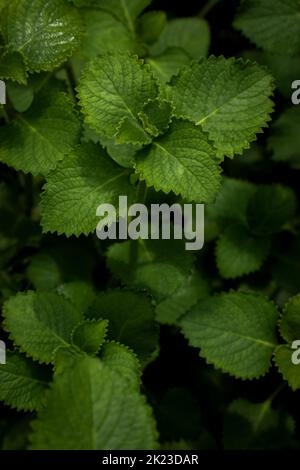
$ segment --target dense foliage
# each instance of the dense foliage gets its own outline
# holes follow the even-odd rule
[[[293,342],[300,339],[299,138],[300,106],[291,104],[292,82],[300,78],[300,0],[230,0],[186,2],[135,0],[0,0],[0,78],[6,82],[7,104],[0,107],[0,300],[2,307],[0,338],[7,344],[7,363],[0,366],[0,444],[3,449],[235,449],[300,448],[300,366],[292,362]],[[96,208],[102,203],[118,204],[119,195],[127,195],[129,202],[158,203],[206,203],[205,247],[199,252],[187,252],[180,240],[146,240],[100,241],[96,236]]]

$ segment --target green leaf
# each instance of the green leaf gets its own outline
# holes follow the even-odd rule
[[[146,181],[147,186],[154,186],[156,191],[161,190],[166,193],[172,191],[176,194],[181,196],[189,201],[204,202],[210,202],[216,194],[220,185],[220,169],[218,163],[215,158],[215,150],[207,138],[207,135],[200,129],[187,122],[177,121],[172,124],[167,134],[154,141],[152,145],[138,153],[136,159],[136,170],[140,178]]]
[[[149,44],[156,42],[165,26],[167,21],[167,17],[165,12],[161,11],[151,11],[142,15],[139,19],[137,23],[137,33],[141,40]]]
[[[72,334],[72,342],[83,351],[91,355],[96,355],[101,347],[105,340],[108,323],[108,321],[99,319],[100,320],[87,320],[79,324],[75,329]]]
[[[174,104],[176,117],[190,120],[207,132],[217,148],[218,158],[225,156],[232,157],[243,152],[268,123],[274,105],[270,99],[274,87],[272,77],[261,67],[256,64],[233,58],[227,59],[223,57],[216,58],[212,56],[208,59],[204,58],[181,71],[179,75],[172,80],[169,92],[169,97]]]
[[[106,11],[117,17],[131,32],[135,32],[135,22],[137,18],[140,14],[146,7],[150,5],[151,0],[97,0],[97,7]]]
[[[201,349],[200,353],[210,364],[238,378],[247,379],[257,378],[265,374],[270,369],[270,361],[277,344],[276,335],[276,325],[278,314],[276,307],[264,297],[253,293],[231,292],[222,294],[201,301],[188,313],[184,316],[181,322],[183,332],[191,345]]]
[[[109,247],[107,254],[107,264],[112,273],[126,285],[138,289],[145,289],[154,296],[157,301],[161,301],[177,291],[184,282],[192,270],[194,260],[194,256],[190,253],[186,252],[182,243],[177,240],[139,240],[137,241],[128,241],[121,244],[117,243]],[[137,252],[134,265],[131,264],[132,256],[132,250]],[[163,284],[160,279],[164,280]]]
[[[82,314],[85,314],[93,303],[96,295],[92,285],[90,283],[82,281],[75,281],[64,284],[60,285],[56,288],[58,293],[63,296],[74,304],[78,310],[80,310]]]
[[[104,11],[99,10],[95,8],[82,9],[83,18],[85,26],[85,32],[79,54],[88,59],[93,59],[98,55],[103,54],[109,51],[127,51],[138,52],[139,48],[137,43],[130,32],[122,22],[117,19],[114,15]]]
[[[32,87],[16,84],[18,83],[9,82],[7,85],[7,93],[12,104],[15,110],[22,113],[28,110],[32,103],[34,98],[34,92]]]
[[[156,305],[156,318],[158,322],[165,324],[176,325],[179,318],[193,307],[197,302],[199,300],[208,296],[209,294],[209,288],[207,280],[196,271],[194,269],[193,271],[174,292]]]
[[[226,450],[241,450],[254,449],[259,450],[286,448],[289,444],[291,438],[295,430],[295,424],[293,418],[280,410],[275,410],[271,408],[272,401],[270,399],[261,403],[252,403],[242,399],[238,399],[230,404],[225,415],[224,432],[224,446]]]
[[[245,228],[241,225],[231,225],[226,229],[217,242],[216,251],[216,262],[220,273],[223,278],[228,279],[236,278],[256,271],[261,268],[262,265],[269,253],[270,249],[270,241],[266,238],[256,238]]]
[[[66,154],[72,150],[79,141],[81,126],[79,121],[74,111],[72,102],[64,93],[48,90],[37,95],[32,106],[27,112],[22,115],[18,115],[11,124],[7,127],[0,129],[0,138],[1,142],[0,155],[0,161],[26,173],[30,172],[35,175],[40,174],[45,175],[51,170],[55,168],[58,162],[63,159]]]
[[[141,120],[145,131],[155,137],[166,132],[169,127],[171,121],[172,109],[172,105],[166,100],[161,100],[157,99],[155,100],[151,100],[145,104],[143,110],[138,114]]]
[[[210,43],[210,32],[208,24],[205,20],[196,17],[192,18],[181,18],[170,20],[166,25],[161,34],[157,43],[152,47],[151,52],[152,54],[157,55],[166,51],[170,47],[177,47],[182,49],[188,53],[191,58],[199,59],[201,56],[205,56],[207,55]]]
[[[142,125],[139,122],[138,115],[142,110],[145,103],[151,99],[155,99],[158,93],[158,88],[156,82],[151,73],[149,65],[145,65],[134,56],[122,53],[111,53],[103,56],[88,65],[82,78],[79,87],[79,95],[80,103],[87,124],[101,134],[105,134],[108,137],[114,137],[124,120],[142,129],[139,131],[143,133]]]
[[[17,52],[10,52],[0,49],[0,78],[4,80],[11,80],[20,84],[26,84],[27,80],[27,76],[25,68],[21,54]]]
[[[293,364],[292,359],[292,355],[294,351],[290,346],[286,345],[280,345],[275,352],[274,361],[283,377],[286,380],[293,391],[300,389],[300,366]]]
[[[12,0],[3,14],[2,27],[4,37],[11,51],[20,52],[24,57],[27,68],[30,72],[38,72],[42,70],[51,71],[59,66],[68,58],[72,55],[73,51],[79,47],[82,28],[80,17],[78,11],[68,3],[63,0]]]
[[[173,47],[166,49],[166,51],[159,55],[148,57],[146,58],[146,62],[150,65],[155,76],[163,83],[169,82],[172,77],[178,73],[180,69],[187,65],[191,63],[191,59],[187,52],[182,49]]]
[[[300,106],[293,106],[282,113],[272,126],[270,136],[268,140],[268,147],[272,152],[272,159],[277,162],[285,161],[299,166],[300,162],[300,154],[299,150],[300,146],[299,122],[300,116]]]
[[[121,144],[146,145],[151,143],[151,139],[149,135],[145,131],[137,121],[130,118],[124,118],[121,122],[117,129],[117,131],[115,135],[116,139],[115,138],[116,144]]]
[[[113,370],[128,380],[135,390],[139,390],[140,386],[141,367],[139,361],[136,356],[130,349],[123,345],[114,341],[110,341],[103,346],[101,357],[104,363],[108,368]]]
[[[243,34],[258,46],[269,52],[286,55],[297,55],[300,51],[300,5],[298,0],[247,0],[242,3],[241,9],[234,23],[235,27],[243,32]]]
[[[78,323],[82,320],[82,316],[75,306],[58,294],[52,293],[38,293],[29,291],[26,293],[20,293],[13,297],[9,298],[4,305],[4,325],[13,341],[20,347],[23,352],[42,363],[49,363],[53,361],[53,357],[55,350],[59,347],[68,347],[71,343],[71,334]]]
[[[75,362],[61,373],[56,375],[52,388],[48,396],[47,408],[40,412],[36,421],[32,424],[34,432],[31,437],[33,449],[54,450],[104,450],[153,449],[156,445],[156,432],[153,418],[144,397],[134,390],[130,381],[95,358],[83,357],[78,357]]]
[[[0,367],[0,381],[1,385],[0,390],[0,400],[6,404],[18,410],[30,411],[37,410],[45,406],[45,393],[49,384],[47,375],[42,367],[29,359],[18,353],[7,352],[5,365]]]
[[[226,227],[231,224],[237,222],[247,226],[247,209],[251,198],[255,193],[256,189],[255,185],[246,181],[225,177],[222,180],[222,185],[220,190],[217,195],[215,202],[207,207],[207,214],[222,228]]]
[[[101,147],[93,144],[83,144],[58,165],[57,169],[48,176],[42,199],[42,224],[44,231],[57,232],[61,234],[65,233],[67,236],[83,234],[87,235],[95,230],[99,219],[96,215],[96,210],[101,203],[110,203],[117,207],[119,195],[128,195],[130,201],[133,196],[133,190],[128,177],[129,171],[119,167],[111,161]]]
[[[286,342],[290,343],[295,340],[300,340],[300,294],[291,298],[285,306],[280,321],[280,333]]]
[[[249,225],[254,233],[261,235],[267,235],[278,232],[282,229],[285,224],[292,222],[296,214],[297,206],[297,201],[295,193],[291,188],[278,184],[274,185],[262,185],[258,187],[255,193],[249,201],[248,212],[247,214]]]
[[[139,356],[143,362],[147,362],[152,356],[158,346],[158,331],[154,321],[154,310],[149,299],[145,294],[132,292],[123,290],[111,290],[98,295],[94,305],[91,307],[89,315],[92,318],[101,318],[109,320],[108,335],[110,339],[115,340],[130,347]]]

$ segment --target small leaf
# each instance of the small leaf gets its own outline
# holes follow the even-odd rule
[[[20,293],[13,297],[9,298],[4,305],[4,325],[14,342],[20,347],[23,352],[42,363],[49,363],[53,361],[53,354],[58,347],[68,347],[71,343],[71,334],[77,324],[82,320],[82,316],[75,306],[58,294],[50,293],[37,293],[30,291],[26,293]]]
[[[179,18],[168,21],[159,38],[158,42],[151,49],[152,54],[158,55],[166,51],[167,48],[172,47],[177,47],[182,49],[188,53],[191,58],[199,59],[202,56],[206,56],[208,52],[210,41],[210,33],[208,24],[204,19],[194,17],[196,18]]]
[[[4,38],[9,46],[10,50],[21,53],[24,57],[27,67],[30,72],[38,72],[42,70],[51,71],[62,64],[73,52],[79,45],[82,32],[82,27],[80,17],[78,11],[70,4],[62,0],[12,0],[3,14],[2,27]]]
[[[27,76],[25,67],[23,61],[22,55],[17,52],[10,52],[0,49],[0,78],[4,80],[11,80],[20,84],[26,84],[27,80]]]
[[[84,321],[78,325],[75,329],[72,334],[72,340],[73,344],[79,347],[83,351],[91,355],[96,355],[101,347],[105,340],[108,323],[108,321],[99,319],[99,320]]]
[[[220,184],[220,169],[215,158],[215,150],[207,138],[207,135],[200,129],[187,122],[177,121],[172,124],[167,134],[154,141],[152,145],[138,153],[136,159],[136,170],[140,178],[146,181],[147,186],[154,186],[156,191],[161,190],[166,193],[172,191],[176,194],[181,196],[189,201],[204,202],[206,203],[212,200],[218,191]]]
[[[233,279],[256,271],[261,268],[262,265],[269,253],[270,249],[270,241],[266,238],[258,238],[251,235],[248,230],[241,225],[231,225],[226,229],[217,242],[216,253],[216,260],[219,271],[222,277],[226,279]]]
[[[242,3],[240,11],[234,23],[235,27],[243,32],[244,35],[258,46],[269,52],[278,54],[289,55],[297,55],[300,51],[300,5],[298,0],[248,0]]]
[[[274,108],[270,97],[274,89],[272,77],[261,67],[256,64],[233,58],[227,59],[223,57],[216,58],[212,56],[208,59],[204,58],[181,71],[179,75],[172,80],[169,90],[169,98],[173,103],[175,107],[174,113],[176,117],[190,120],[209,134],[210,139],[214,142],[219,159],[225,156],[232,157],[236,154],[242,154],[243,150],[249,148],[249,144],[256,139],[256,134],[260,133],[270,119],[270,114]]]
[[[19,410],[31,411],[41,409],[45,404],[45,393],[49,384],[47,375],[42,367],[19,353],[15,353],[7,352],[6,358],[7,360],[5,365],[0,367],[0,381],[1,385],[0,390],[0,400],[10,406]]]
[[[48,90],[37,95],[31,108],[25,113],[16,117],[12,124],[7,127],[0,129],[0,138],[1,142],[0,155],[0,161],[26,173],[30,172],[35,175],[40,174],[44,175],[54,168],[63,157],[74,148],[79,141],[81,127],[80,122],[75,113],[71,101],[64,93]]]
[[[149,407],[146,403],[145,398],[134,389],[126,377],[110,368],[96,358],[92,358],[86,357],[77,357],[73,364],[55,377],[53,385],[48,395],[48,403],[46,408],[38,414],[38,419],[32,423],[33,433],[31,437],[32,449],[39,450],[115,450],[153,449],[156,445],[156,433],[154,421]]]
[[[119,167],[111,160],[100,146],[92,144],[83,144],[58,165],[57,169],[48,176],[42,199],[42,224],[44,231],[57,232],[69,236],[83,234],[87,235],[95,230],[99,219],[96,215],[96,210],[101,203],[110,203],[117,207],[120,195],[127,195],[130,202],[134,192],[129,180],[129,171]]]
[[[200,301],[192,310],[183,317],[181,323],[184,335],[194,347],[201,348],[200,354],[211,364],[238,378],[247,379],[257,378],[265,374],[270,368],[270,361],[277,344],[276,335],[276,324],[278,313],[274,305],[262,296],[253,293],[231,292],[226,293]]]
[[[161,100],[157,99],[155,100],[151,100],[145,104],[143,110],[138,114],[141,120],[145,131],[152,135],[156,137],[161,134],[167,131],[171,121],[172,109],[172,105],[166,100]]]

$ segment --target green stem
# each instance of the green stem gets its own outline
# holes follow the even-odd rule
[[[73,69],[72,65],[69,63],[68,63],[65,68],[67,74],[70,90],[71,93],[74,100],[76,99],[75,91],[77,86],[77,84]]]
[[[199,16],[203,17],[207,16],[207,14],[221,1],[219,0],[209,0],[207,4],[200,10],[199,15]]]

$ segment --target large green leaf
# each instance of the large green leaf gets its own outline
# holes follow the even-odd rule
[[[171,190],[176,194],[180,195],[189,201],[204,202],[210,202],[216,194],[220,185],[220,168],[215,157],[215,151],[204,132],[190,123],[181,121],[176,121],[170,127],[168,133],[153,142],[152,146],[148,147],[137,154],[136,159],[136,170],[140,178],[146,181],[147,186],[154,186],[155,190],[161,190],[168,194]]]
[[[270,368],[272,356],[277,344],[276,335],[276,325],[278,314],[276,307],[264,297],[253,293],[231,292],[225,293],[200,301],[190,312],[185,315],[181,321],[183,332],[191,345],[201,349],[200,353],[208,362],[238,378],[247,379],[253,379],[265,374]]]
[[[138,115],[142,110],[145,103],[150,99],[156,99],[158,92],[158,88],[149,66],[145,65],[134,56],[122,53],[111,53],[98,58],[88,66],[81,80],[79,91],[80,104],[87,123],[100,134],[104,134],[108,137],[116,136],[122,132],[124,124],[128,133],[127,140],[119,143],[149,143],[149,139],[139,120]],[[131,134],[129,129],[131,126]]]
[[[76,307],[63,297],[54,293],[37,293],[30,291],[26,293],[20,293],[6,301],[4,308],[4,325],[16,345],[28,355],[42,363],[49,363],[53,361],[55,350],[59,347],[68,347],[71,343],[71,335],[74,329],[82,319],[82,315]]]
[[[10,50],[21,53],[24,57],[28,70],[32,72],[37,72],[43,70],[52,70],[60,65],[79,47],[82,30],[81,20],[78,11],[69,3],[63,0],[12,0],[9,4],[7,8],[3,13],[2,26],[3,33]]]
[[[57,169],[50,174],[47,180],[42,198],[42,223],[44,231],[64,233],[68,236],[73,235],[88,234],[94,231],[100,219],[96,215],[97,207],[104,203],[109,203],[117,207],[120,195],[127,195],[131,201],[134,193],[130,183],[128,170],[117,166],[108,156],[100,146],[92,144],[83,144],[58,165]]]
[[[40,412],[37,419],[33,424],[33,433],[31,437],[33,449],[72,450],[106,450],[153,449],[156,445],[156,434],[154,422],[150,409],[146,403],[145,398],[136,391],[128,379],[97,359],[86,357],[78,357],[74,363],[56,375],[53,385],[49,394],[47,408]]]
[[[298,0],[247,0],[242,3],[241,9],[234,23],[235,27],[240,30],[253,42],[258,46],[272,53],[281,54],[297,55],[300,51],[300,4]]]
[[[225,155],[231,157],[244,151],[268,123],[274,105],[270,99],[274,87],[272,77],[261,67],[256,64],[233,58],[228,59],[212,56],[208,59],[204,58],[181,71],[179,75],[172,80],[169,95],[175,106],[175,116],[190,120],[205,130],[217,148],[217,153],[220,158]]]
[[[32,106],[26,113],[18,115],[9,126],[0,129],[0,138],[1,142],[0,155],[0,161],[26,173],[30,172],[36,175],[39,174],[45,175],[51,170],[55,168],[59,161],[79,143],[81,127],[80,122],[74,111],[71,100],[64,93],[48,90],[37,95]]]

